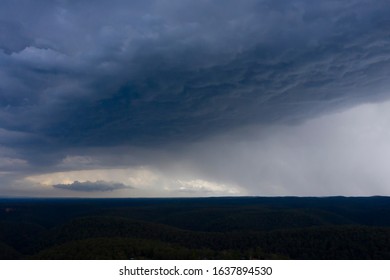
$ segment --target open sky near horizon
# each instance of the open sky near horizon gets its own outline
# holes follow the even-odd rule
[[[93,0],[1,0],[0,5],[0,196],[87,197],[165,197],[247,195],[271,196],[390,195],[390,0],[244,0],[199,0]]]

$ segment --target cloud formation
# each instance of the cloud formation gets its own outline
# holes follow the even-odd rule
[[[144,3],[120,1],[108,6],[106,1],[73,3],[65,1],[57,1],[49,4],[45,1],[25,1],[25,6],[16,8],[14,2],[2,5],[3,28],[16,34],[15,38],[7,36],[3,42],[15,41],[15,48],[7,47],[0,56],[2,68],[2,107],[0,116],[3,128],[12,131],[21,131],[39,135],[44,143],[67,146],[80,145],[154,144],[179,139],[192,140],[214,132],[258,122],[291,121],[308,117],[336,106],[343,106],[380,97],[387,83],[389,60],[389,48],[387,15],[390,5],[382,1],[356,1],[313,4],[309,1],[247,1],[239,5],[234,1],[219,2],[215,1],[168,1],[148,1]]]
[[[52,186],[55,188],[62,189],[71,191],[82,192],[103,192],[114,191],[120,189],[133,188],[120,183],[119,183],[100,181],[93,182],[89,181],[84,182],[74,181],[73,183],[69,184],[57,184]]]
[[[190,172],[186,174],[172,170],[163,172],[158,168],[146,167],[138,168],[132,168],[120,169],[120,168],[80,170],[75,171],[55,172],[30,176],[24,179],[22,183],[25,187],[33,185],[36,187],[36,192],[46,196],[70,195],[67,193],[58,192],[58,190],[67,190],[89,192],[96,194],[103,191],[118,190],[112,195],[121,197],[125,196],[140,197],[174,197],[191,196],[195,197],[210,196],[241,195],[246,195],[247,193],[245,189],[235,184],[212,180],[202,179],[195,177],[200,174]],[[53,186],[57,192],[53,192]]]
[[[389,98],[390,54],[389,12],[390,2],[381,0],[321,1],[298,0],[198,1],[183,0],[92,1],[3,0],[0,4],[0,168],[21,178],[53,172],[151,166],[187,182],[216,181],[223,185],[229,174],[220,177],[203,171],[202,165],[195,162],[198,154],[213,154],[224,144],[212,142],[222,135],[237,135],[247,131],[243,136],[258,135],[258,129],[277,134],[299,124],[303,125],[314,118],[370,102],[382,102]],[[230,180],[243,187],[255,185],[258,167],[239,174]],[[279,148],[264,152],[271,162],[288,156],[290,144],[283,142]],[[262,178],[271,176],[287,182],[289,177],[286,173],[276,174],[273,167]],[[209,143],[189,159],[183,156],[201,142]],[[179,177],[169,173],[168,167],[179,166],[184,163]],[[215,166],[204,164],[217,173],[219,158],[207,158],[207,162],[214,162]],[[324,145],[333,141],[332,130],[327,135]],[[267,143],[262,142],[254,150],[263,150]],[[243,162],[250,160],[252,152],[248,152]],[[230,143],[231,148],[243,143],[239,141]],[[288,128],[276,130],[268,128],[276,126]],[[244,174],[254,182],[241,179]],[[293,160],[287,160],[289,166],[295,166]],[[324,167],[321,173],[326,174],[330,169]]]

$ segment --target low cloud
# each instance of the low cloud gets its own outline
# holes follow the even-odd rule
[[[158,169],[142,167],[143,168],[113,169],[105,169],[70,171],[44,174],[27,177],[24,181],[26,186],[33,185],[40,186],[42,190],[48,196],[58,195],[58,192],[53,192],[53,187],[58,190],[68,190],[88,192],[93,195],[97,195],[102,192],[107,192],[113,190],[119,190],[114,194],[120,196],[143,197],[161,197],[184,196],[194,196],[199,197],[204,196],[247,195],[246,190],[236,184],[226,183],[196,176],[198,175],[190,171],[186,174],[177,170],[171,170],[159,171]],[[116,183],[107,183],[114,181]]]
[[[67,190],[79,192],[109,192],[121,189],[126,189],[133,188],[120,183],[111,182],[99,181],[94,182],[88,181],[84,182],[74,181],[73,183],[69,184],[57,184],[52,186],[55,188]]]

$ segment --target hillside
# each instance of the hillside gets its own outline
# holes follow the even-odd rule
[[[351,198],[341,197],[315,198],[282,197],[278,198],[251,197],[231,197],[227,198],[139,199],[0,199],[0,259],[251,259],[390,259],[390,197]]]

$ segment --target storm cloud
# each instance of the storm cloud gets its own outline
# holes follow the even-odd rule
[[[184,190],[188,184],[179,182],[201,182],[201,186],[228,186],[226,190],[247,189],[242,194],[324,194],[314,184],[319,186],[339,184],[347,179],[324,183],[320,175],[305,182],[290,180],[286,172],[276,172],[290,167],[294,178],[309,178],[308,171],[313,164],[302,164],[301,171],[291,167],[301,165],[287,159],[291,143],[277,141],[277,137],[290,138],[298,131],[304,135],[318,133],[318,127],[307,128],[316,119],[343,112],[368,103],[379,104],[388,100],[390,65],[390,2],[381,0],[321,1],[298,0],[198,1],[83,1],[17,1],[4,0],[0,4],[0,167],[9,178],[9,171],[20,179],[52,172],[133,168],[143,167],[158,173],[178,188]],[[323,156],[316,157],[298,143],[296,148],[301,150],[308,162],[322,162],[322,167],[310,174],[335,174],[332,163]],[[339,129],[336,125],[328,127],[328,133],[310,144],[336,151],[341,143],[333,143]],[[238,167],[249,161],[253,163],[246,170],[225,165],[227,156],[234,157]],[[257,160],[266,156],[269,162],[284,161],[283,169],[278,163],[271,170]],[[277,191],[268,191],[259,185],[278,185],[284,185]],[[228,152],[216,153],[226,144],[231,148]],[[272,147],[265,142],[266,137],[276,144]],[[261,181],[258,175],[269,180],[269,184]],[[341,123],[346,115],[339,115]],[[346,177],[353,178],[353,172]]]

